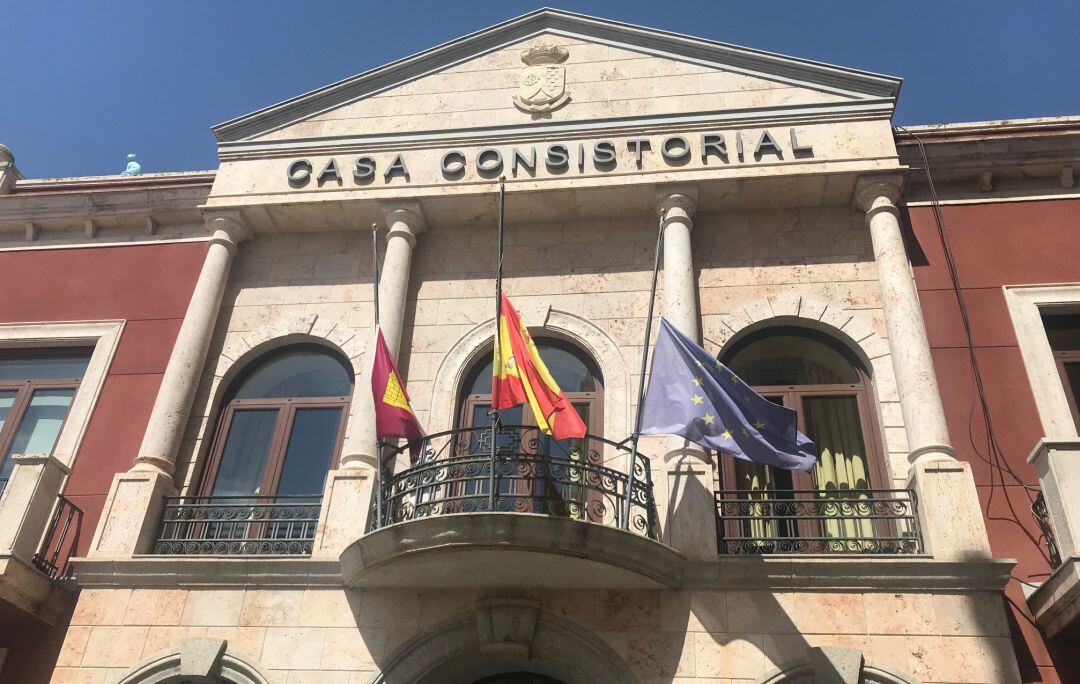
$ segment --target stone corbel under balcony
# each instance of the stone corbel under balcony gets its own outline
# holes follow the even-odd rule
[[[0,499],[0,603],[7,604],[34,618],[53,625],[70,604],[73,594],[64,586],[33,566],[34,556],[54,508],[61,485],[69,471],[61,461],[51,455],[12,455],[15,467]]]
[[[1048,579],[1027,600],[1037,622],[1050,638],[1080,623],[1080,507],[1080,440],[1073,438],[1068,440],[1040,440],[1027,460],[1036,467],[1045,504],[1052,540],[1058,550],[1061,562]]]

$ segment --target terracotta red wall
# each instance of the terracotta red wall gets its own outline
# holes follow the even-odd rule
[[[207,250],[205,241],[151,245],[0,252],[0,322],[37,322],[126,319],[120,342],[76,459],[65,493],[85,514],[79,537],[79,554],[85,553],[90,543],[114,474],[129,468],[136,455],[158,387]]]
[[[972,325],[974,344],[999,450],[997,458],[991,453],[955,291],[951,282],[937,225],[931,207],[909,207],[908,216],[912,232],[911,255],[953,444],[959,457],[971,463],[983,505],[994,556],[1018,559],[1013,577],[1039,583],[1047,577],[1050,568],[1034,541],[1040,534],[1029,507],[1038,487],[1037,473],[1025,460],[1043,433],[1002,290],[1003,285],[1080,282],[1080,200],[944,205],[943,216]],[[1007,594],[1014,611],[1014,631],[1025,681],[1080,681],[1078,657],[1060,644],[1045,644],[1026,610],[1020,583],[1012,581]],[[1015,472],[1016,478],[1007,472],[1006,464]]]

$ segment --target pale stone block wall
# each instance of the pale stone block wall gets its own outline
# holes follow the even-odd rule
[[[817,103],[842,102],[848,99],[842,96],[610,46],[588,43],[562,36],[542,36],[517,43],[473,59],[459,65],[262,136],[266,140],[362,133],[385,133],[529,123],[531,115],[516,109],[511,98],[518,92],[521,70],[525,67],[520,58],[522,50],[533,45],[554,42],[570,53],[565,65],[566,87],[571,99],[568,104],[550,113],[550,121],[571,121],[613,117]]]
[[[705,347],[717,353],[746,321],[793,315],[838,329],[859,342],[857,348],[869,361],[878,398],[878,418],[895,484],[904,486],[907,446],[888,350],[877,273],[861,214],[839,207],[725,212],[697,215],[692,236]],[[179,470],[183,484],[192,485],[211,440],[223,376],[252,346],[298,328],[345,349],[356,369],[365,364],[373,317],[369,233],[262,234],[241,245],[182,449]],[[600,363],[607,378],[626,378],[614,401],[626,415],[605,424],[606,437],[619,441],[628,435],[633,414],[657,226],[653,218],[643,217],[540,223],[510,223],[505,232],[504,288],[520,311],[553,309],[581,318],[609,339],[618,353]],[[436,376],[452,348],[473,329],[493,318],[496,227],[475,223],[460,225],[431,225],[419,236],[414,255],[399,363],[420,421],[434,431],[453,426],[455,397],[436,397]],[[649,443],[648,454],[662,454],[662,443]],[[435,402],[441,415],[429,413]],[[663,509],[662,486],[656,490]]]
[[[512,594],[539,602],[541,613],[572,621],[624,659],[641,682],[750,682],[775,669],[800,663],[811,646],[835,646],[862,650],[866,663],[915,676],[920,682],[991,683],[1018,681],[1001,597],[992,591],[967,594],[728,591],[636,591],[579,589],[556,591],[519,591]],[[255,664],[280,684],[303,682],[365,682],[412,637],[430,633],[451,618],[473,615],[479,598],[492,595],[475,589],[345,591],[342,589],[89,589],[82,592],[52,682],[110,683],[153,654],[179,649],[182,640],[203,635],[227,639],[229,652]]]

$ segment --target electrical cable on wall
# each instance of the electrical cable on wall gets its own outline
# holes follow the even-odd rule
[[[1040,554],[1049,565],[1051,561],[1043,548],[1043,536],[1035,537],[1021,521],[1009,498],[1005,480],[1006,472],[1023,490],[1033,505],[1034,499],[1031,492],[1038,492],[1037,488],[1026,483],[1013,469],[1006,458],[995,431],[974,341],[970,316],[959,278],[958,269],[949,239],[939,197],[937,193],[923,141],[919,136],[902,126],[895,126],[896,130],[914,139],[918,148],[929,188],[931,205],[951,282],[959,307],[980,408],[983,415],[990,458],[983,455],[976,445],[975,436],[970,432],[974,416],[974,405],[969,419],[969,435],[975,455],[990,467],[990,489],[986,505],[986,516],[988,520],[1000,520],[1016,524],[1037,549]],[[995,489],[1001,486],[1006,504],[1012,517],[997,517],[991,514]],[[1013,577],[1019,581],[1028,584],[1023,580]]]

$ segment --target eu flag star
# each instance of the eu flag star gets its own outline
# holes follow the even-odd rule
[[[763,421],[759,420],[754,423],[754,427],[760,430],[761,428],[765,427],[765,423]]]
[[[732,434],[730,430],[725,429],[723,433],[721,433],[721,437],[722,437],[726,440],[731,440],[732,438]]]
[[[704,423],[707,425],[713,425],[713,424],[715,420],[713,416],[708,413],[706,413],[703,418]]]
[[[695,377],[693,381],[696,386],[701,387],[702,385],[702,379],[699,377]]]
[[[695,394],[692,398],[691,401],[696,405],[700,405],[703,403],[704,397]]]

